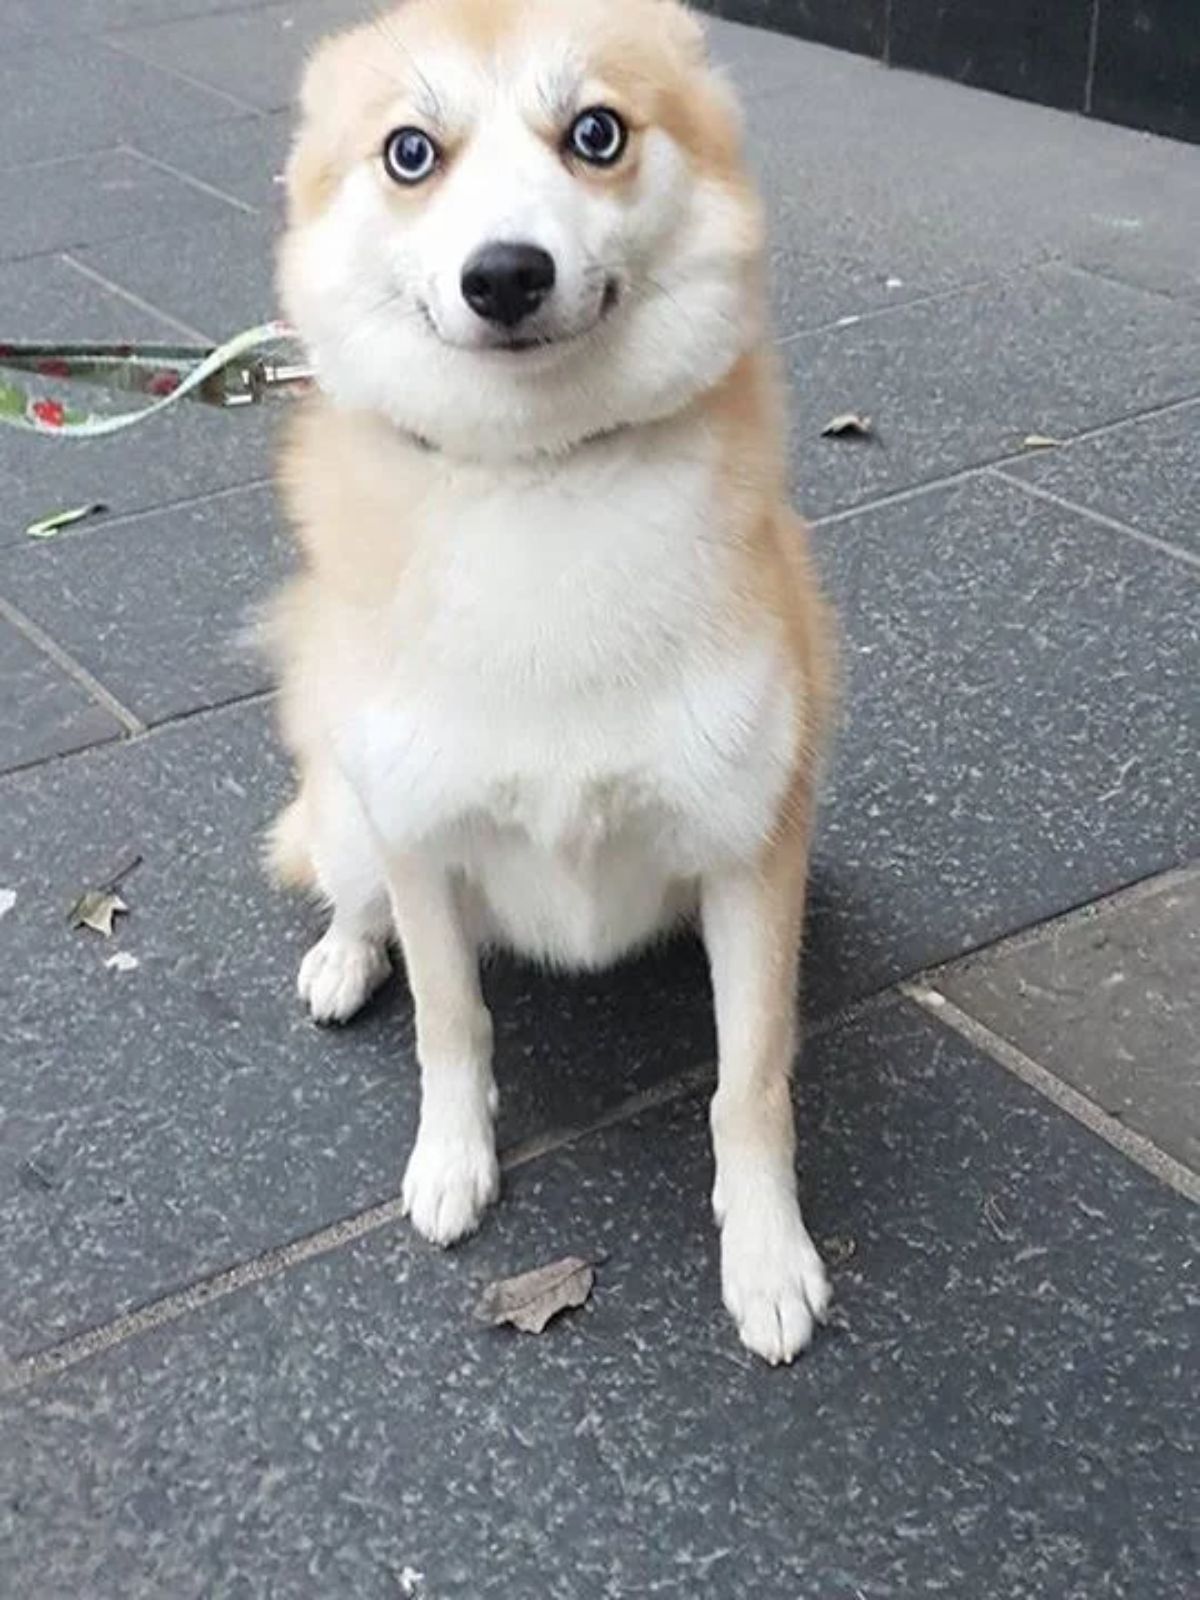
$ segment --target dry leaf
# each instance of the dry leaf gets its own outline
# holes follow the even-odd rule
[[[870,439],[875,437],[871,418],[852,412],[835,415],[822,429],[821,433],[823,437],[840,437]]]
[[[128,907],[113,889],[87,890],[73,906],[69,914],[72,927],[76,928],[87,927],[107,937],[112,937],[115,915],[128,913]]]
[[[494,1281],[485,1289],[475,1309],[475,1318],[492,1326],[510,1324],[524,1331],[537,1334],[542,1332],[550,1320],[564,1310],[580,1306],[589,1298],[594,1282],[594,1270],[592,1262],[576,1257],[569,1257],[508,1279]]]
[[[46,539],[54,537],[60,531],[77,523],[107,511],[107,506],[101,503],[93,503],[52,514],[29,525],[26,530],[27,536],[38,539]]]
[[[1062,441],[1051,436],[1035,433],[1024,436],[1022,443],[1022,448],[1030,450],[1038,450],[1058,447]]]

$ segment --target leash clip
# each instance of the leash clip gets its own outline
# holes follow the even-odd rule
[[[312,369],[304,365],[270,362],[261,359],[245,364],[239,364],[227,369],[219,376],[219,402],[225,409],[262,403],[274,390],[310,387],[313,376]]]

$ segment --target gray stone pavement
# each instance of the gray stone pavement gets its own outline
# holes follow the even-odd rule
[[[0,434],[0,1584],[3,1600],[188,1600],[214,1596],[333,1600],[747,1596],[771,1600],[1172,1600],[1196,1593],[1200,871],[1200,151],[717,23],[713,40],[748,97],[751,144],[772,204],[777,327],[794,400],[794,482],[846,632],[847,705],[817,848],[807,990],[810,1040],[796,1077],[805,1204],[835,1266],[838,1318],[795,1369],[768,1373],[742,1353],[718,1307],[704,1108],[713,1044],[701,959],[687,942],[600,979],[556,980],[502,963],[491,972],[508,1165],[505,1201],[473,1242],[440,1256],[409,1235],[395,1201],[417,1099],[407,1003],[394,985],[354,1028],[318,1033],[296,1011],[292,976],[316,917],[272,894],[256,870],[260,830],[287,787],[262,670],[239,643],[245,616],[289,561],[270,487],[271,418],[190,410],[111,444],[57,446]],[[216,338],[272,311],[270,251],[298,62],[312,38],[365,10],[361,0],[7,0],[0,22],[0,338]],[[480,1330],[469,1311],[481,1283],[567,1251],[608,1252],[592,1303],[538,1341]],[[113,941],[68,929],[66,908],[134,850],[142,855]],[[42,545],[23,534],[32,517],[94,499],[110,513]],[[878,444],[823,440],[820,425],[847,408],[875,418]],[[1031,455],[1032,432],[1063,443]]]

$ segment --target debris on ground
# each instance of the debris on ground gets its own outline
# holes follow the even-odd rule
[[[0,918],[6,916],[14,907],[17,901],[17,891],[10,889],[0,889]]]
[[[821,437],[852,438],[871,440],[877,437],[870,417],[854,412],[847,412],[836,415],[828,421],[821,430]]]
[[[842,1236],[834,1235],[822,1239],[820,1243],[821,1253],[829,1269],[835,1269],[852,1259],[857,1251],[857,1240],[852,1236]]]
[[[105,513],[108,509],[107,505],[97,502],[61,511],[29,524],[26,530],[27,536],[37,539],[46,539],[54,537],[59,532],[80,522]]]
[[[1059,447],[1063,441],[1052,436],[1036,433],[1032,433],[1025,436],[1022,440],[1022,448],[1031,451],[1050,449]]]
[[[88,928],[106,937],[112,937],[115,916],[128,914],[129,908],[117,891],[120,885],[142,862],[141,854],[134,854],[96,887],[85,890],[73,904],[68,915],[71,928]]]
[[[571,1256],[507,1279],[497,1280],[487,1286],[475,1308],[476,1319],[491,1326],[511,1325],[525,1332],[540,1334],[551,1320],[563,1311],[583,1305],[591,1294],[595,1277],[593,1261]]]

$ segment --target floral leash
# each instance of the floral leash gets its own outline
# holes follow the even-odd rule
[[[49,346],[0,342],[0,423],[50,438],[98,438],[122,432],[188,399],[220,408],[257,403],[272,394],[307,390],[313,384],[311,369],[298,361],[282,361],[284,353],[302,357],[297,335],[286,323],[275,321],[246,330],[216,348],[146,344]],[[148,405],[113,414],[94,413],[72,406],[50,392],[46,381],[69,381],[150,398]]]

